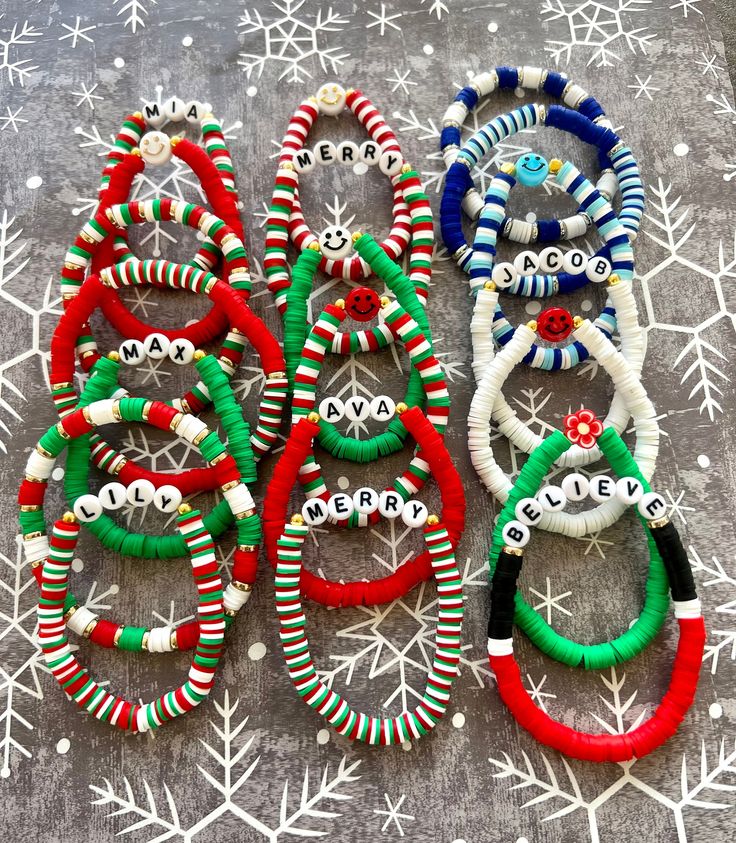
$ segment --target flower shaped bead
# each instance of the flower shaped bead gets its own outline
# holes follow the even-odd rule
[[[596,418],[593,412],[584,408],[575,413],[570,414],[564,417],[564,432],[569,441],[585,449],[591,449],[596,443],[596,441],[603,431],[603,426],[600,420]]]

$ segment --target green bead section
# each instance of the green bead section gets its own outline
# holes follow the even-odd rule
[[[147,630],[143,627],[126,626],[125,625],[122,629],[117,645],[117,649],[133,652],[141,652],[143,648],[142,645],[144,635]]]
[[[633,625],[622,634],[609,642],[587,645],[572,641],[554,630],[541,615],[528,604],[517,589],[515,600],[515,622],[538,648],[559,662],[592,670],[601,670],[629,660],[643,651],[654,639],[664,624],[669,607],[669,584],[665,568],[645,520],[640,518],[646,532],[650,558],[643,609]],[[523,497],[534,497],[540,487],[548,468],[572,445],[560,431],[554,431],[531,455],[522,469],[497,522],[489,555],[489,578],[493,576],[499,553],[503,545],[501,534],[504,526],[515,517],[515,506]],[[637,478],[643,485],[645,492],[650,491],[650,487],[622,439],[613,428],[606,428],[598,441],[598,445],[614,471],[619,477],[629,476]]]

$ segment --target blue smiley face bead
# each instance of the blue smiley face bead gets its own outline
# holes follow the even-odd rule
[[[527,153],[520,157],[515,164],[515,173],[517,181],[524,186],[535,187],[541,185],[546,179],[549,173],[549,164],[545,158],[535,153]]]

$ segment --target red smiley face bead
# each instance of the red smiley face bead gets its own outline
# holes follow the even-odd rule
[[[573,328],[573,320],[571,314],[565,309],[561,307],[555,306],[548,308],[541,312],[537,319],[537,332],[541,339],[551,342],[560,342],[569,336]]]
[[[362,322],[368,321],[376,317],[380,309],[380,299],[377,293],[373,290],[367,287],[359,287],[354,289],[348,294],[345,304],[346,311],[350,317],[357,321]]]

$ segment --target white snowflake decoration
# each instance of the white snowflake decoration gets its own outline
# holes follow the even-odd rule
[[[145,27],[145,21],[144,16],[148,16],[149,13],[145,5],[144,0],[113,0],[113,6],[117,6],[122,2],[118,9],[117,16],[125,16],[124,25],[125,28],[130,27],[132,33],[135,33],[139,27]],[[152,5],[157,5],[157,0],[147,0]]]
[[[11,86],[18,82],[22,88],[32,72],[38,69],[38,66],[30,65],[30,59],[19,59],[15,56],[18,48],[33,44],[43,33],[26,21],[21,25],[15,24],[7,38],[0,38],[0,76],[4,72]],[[0,14],[0,19],[5,16]]]

